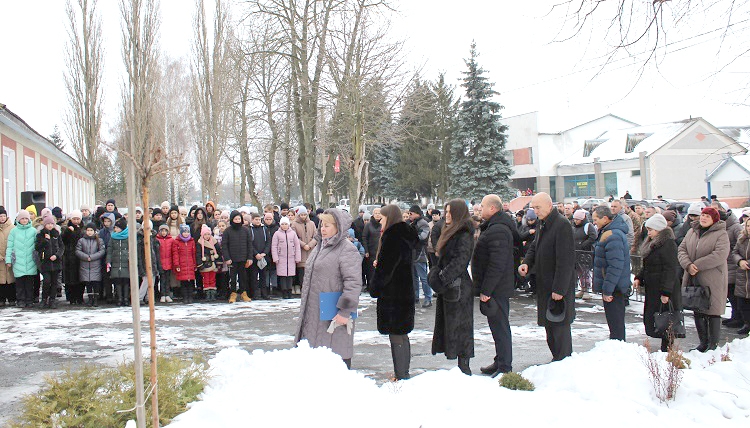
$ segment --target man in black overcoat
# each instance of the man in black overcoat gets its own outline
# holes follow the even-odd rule
[[[534,196],[530,204],[541,221],[541,225],[534,242],[525,255],[524,262],[518,270],[523,277],[533,268],[536,274],[538,324],[545,327],[548,345],[553,356],[553,361],[558,361],[572,354],[571,324],[575,315],[574,300],[575,278],[574,268],[575,258],[573,233],[569,222],[553,206],[553,202],[548,194],[543,192]],[[558,301],[563,300],[565,309],[565,318],[560,322],[549,322],[546,317],[549,298]]]
[[[512,339],[509,318],[509,300],[514,292],[515,276],[513,251],[515,226],[512,219],[503,211],[503,203],[498,195],[488,195],[483,198],[481,205],[481,216],[484,221],[480,227],[481,232],[476,244],[471,266],[475,288],[479,288],[482,313],[486,315],[495,345],[496,353],[494,361],[491,365],[481,368],[482,373],[497,376],[498,374],[512,371]]]

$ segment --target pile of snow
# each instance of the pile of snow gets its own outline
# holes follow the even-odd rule
[[[464,376],[458,369],[430,371],[406,381],[379,385],[355,370],[349,371],[338,356],[324,348],[312,349],[304,342],[294,349],[252,353],[236,348],[224,349],[210,361],[212,377],[199,402],[192,403],[188,411],[174,419],[171,428],[218,426],[326,427],[331,426],[364,427],[479,427],[521,423],[525,426],[544,426],[567,427],[604,424],[608,427],[633,427],[659,423],[674,426],[750,426],[750,339],[737,339],[728,346],[731,361],[721,362],[721,349],[703,354],[692,352],[685,354],[692,361],[691,368],[686,370],[675,401],[660,403],[655,394],[643,361],[648,352],[639,345],[614,341],[601,342],[591,351],[574,355],[563,361],[529,368],[522,373],[536,385],[535,392],[513,391],[499,387],[497,380],[484,376]],[[654,357],[663,359],[665,354],[655,352]]]

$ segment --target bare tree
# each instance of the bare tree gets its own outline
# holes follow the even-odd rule
[[[180,167],[189,163],[188,153],[194,141],[190,120],[191,112],[190,94],[192,83],[189,71],[182,60],[164,59],[162,66],[163,82],[161,94],[159,100],[160,106],[158,110],[162,112],[163,131],[167,165],[167,178],[166,182],[167,194],[167,200],[180,204],[184,204],[187,190],[190,186],[191,178],[186,169]]]
[[[195,31],[193,69],[194,91],[193,95],[195,118],[198,167],[201,179],[202,196],[211,199],[218,197],[219,175],[219,163],[227,139],[228,115],[228,98],[230,94],[228,89],[229,72],[231,64],[230,43],[231,35],[228,6],[220,0],[215,0],[213,25],[210,35],[207,26],[204,0],[198,0],[196,4],[196,14],[194,20]]]
[[[65,128],[68,139],[71,143],[78,161],[87,169],[93,173],[98,172],[100,163],[104,161],[99,150],[100,132],[102,117],[102,88],[103,56],[101,20],[97,12],[97,0],[76,0],[75,4],[68,0],[66,6],[68,42],[65,53],[66,71],[64,77],[68,103],[68,107],[65,117]],[[95,174],[97,192],[104,188],[101,174]]]

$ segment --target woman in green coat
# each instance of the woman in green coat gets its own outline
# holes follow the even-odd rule
[[[33,306],[34,300],[34,292],[35,276],[38,277],[37,267],[33,255],[37,231],[32,225],[29,212],[21,209],[16,218],[17,225],[11,232],[8,238],[8,242],[5,259],[7,264],[12,267],[16,282],[17,306],[22,307],[29,308]]]

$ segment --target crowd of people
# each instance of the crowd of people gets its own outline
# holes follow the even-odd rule
[[[724,325],[746,335],[750,329],[750,223],[720,202],[691,204],[684,219],[676,208],[663,210],[616,199],[586,211],[573,204],[555,204],[547,193],[537,193],[526,208],[514,213],[497,195],[488,195],[476,204],[456,198],[439,209],[429,204],[425,213],[418,204],[405,211],[392,204],[376,208],[370,213],[361,208],[354,219],[347,211],[281,204],[222,211],[212,202],[186,209],[165,201],[158,207],[132,210],[137,227],[134,233],[112,199],[92,212],[87,205],[64,216],[59,208],[44,208],[38,215],[33,205],[21,210],[12,222],[0,206],[0,257],[5,258],[0,273],[0,302],[27,308],[55,308],[61,295],[72,305],[131,305],[128,234],[137,233],[138,300],[146,302],[149,279],[153,284],[158,302],[228,301],[300,297],[300,314],[294,341],[306,339],[313,346],[328,346],[351,367],[355,320],[360,293],[367,290],[377,301],[377,331],[389,336],[396,379],[408,379],[411,356],[409,334],[414,326],[416,305],[436,310],[431,352],[457,361],[461,372],[471,375],[470,359],[474,357],[474,299],[478,296],[480,312],[486,316],[495,344],[495,359],[480,372],[493,376],[512,371],[512,340],[510,326],[510,299],[519,288],[536,295],[539,326],[543,326],[554,362],[572,354],[571,324],[575,316],[575,298],[590,299],[592,293],[601,293],[611,339],[625,340],[625,309],[632,289],[645,294],[644,321],[647,335],[661,339],[661,350],[667,350],[675,337],[654,329],[654,317],[666,307],[681,312],[681,289],[698,283],[710,291],[710,306],[693,312],[702,352],[717,348],[727,297],[733,312]],[[150,230],[151,279],[147,277],[144,230]],[[631,268],[631,260],[638,259],[638,268]]]

